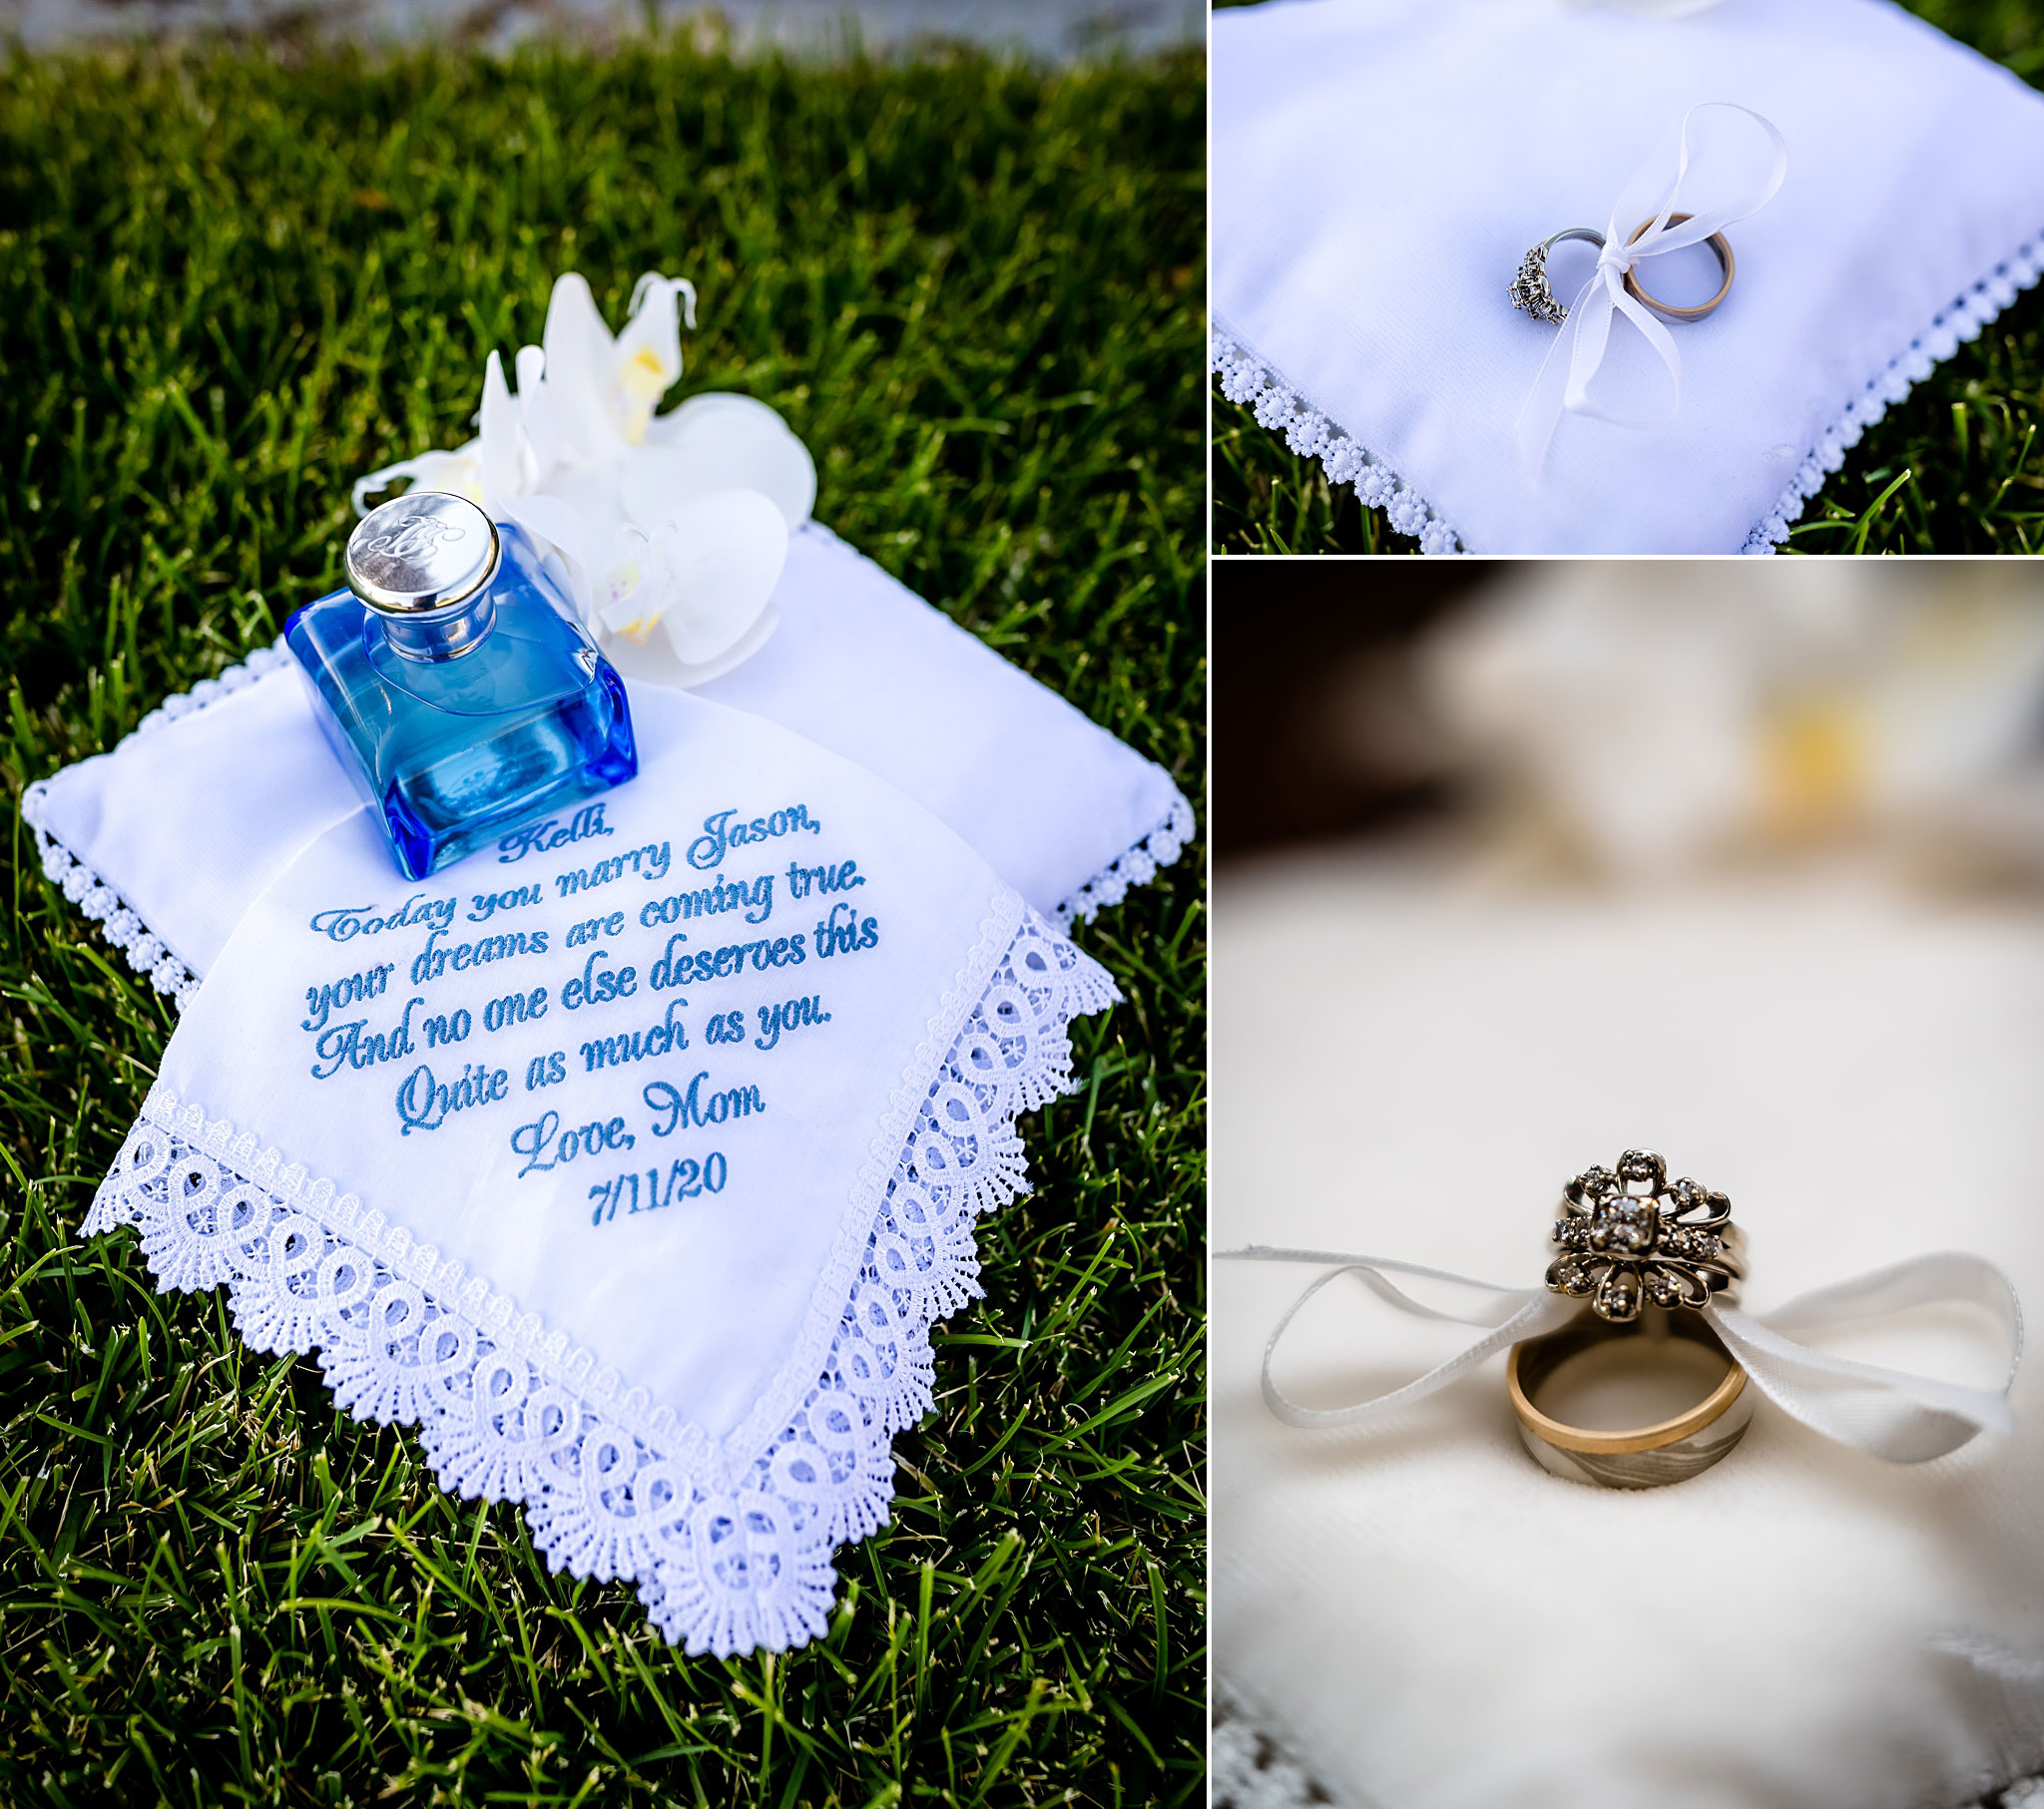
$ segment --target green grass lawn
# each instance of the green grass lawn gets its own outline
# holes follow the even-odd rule
[[[689,274],[703,297],[683,388],[739,387],[779,407],[818,458],[818,517],[1199,792],[1203,709],[1203,68],[1197,58],[1049,75],[960,53],[903,67],[749,64],[669,46],[600,61],[540,52],[506,63],[420,55],[378,64],[291,51],[11,64],[0,87],[0,633],[7,791],[115,742],[155,703],[273,639],[290,607],[336,584],[353,476],[412,450],[466,438],[485,350],[537,340],[552,276],[579,267],[615,323],[642,268]],[[0,1802],[1186,1802],[1203,1773],[1203,848],[1081,935],[1129,997],[1076,1032],[1081,1092],[1024,1122],[1038,1193],[983,1226],[986,1300],[937,1332],[939,1409],[899,1440],[894,1525],[840,1558],[841,1603],[827,1638],[779,1660],[686,1661],[650,1631],[630,1590],[547,1576],[516,1515],[440,1494],[409,1436],[336,1417],[312,1361],[247,1354],[218,1295],[157,1297],[131,1231],[80,1244],[75,1228],[140,1103],[172,1023],[155,997],[46,883],[17,823],[0,965],[10,1042],[0,1106]]]
[[[1797,521],[1785,552],[2025,554],[2044,550],[2044,283],[2028,291],[1867,431]],[[1215,384],[1213,546],[1218,553],[1359,553],[1416,551],[1417,543],[1391,529],[1381,509],[1363,508],[1350,486],[1330,487],[1317,459],[1300,458],[1243,407],[1224,398]],[[2035,84],[2044,83],[2044,7],[2031,0],[1904,0],[1911,10]]]

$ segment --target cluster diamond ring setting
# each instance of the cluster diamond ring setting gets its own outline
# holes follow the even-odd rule
[[[1666,1160],[1653,1151],[1628,1149],[1613,1170],[1594,1165],[1566,1183],[1551,1238],[1563,1251],[1547,1269],[1546,1284],[1553,1291],[1587,1297],[1600,1318],[1618,1324],[1639,1318],[1643,1306],[1700,1309],[1717,1297],[1734,1304],[1744,1273],[1744,1234],[1731,1220],[1730,1199],[1687,1178],[1668,1182]]]
[[[1535,318],[1559,326],[1567,320],[1568,309],[1553,293],[1546,271],[1547,256],[1554,245],[1569,240],[1584,240],[1602,249],[1606,242],[1605,234],[1591,227],[1573,227],[1552,234],[1527,252],[1509,290],[1513,306],[1527,312]]]
[[[1608,241],[1603,233],[1591,227],[1571,227],[1555,233],[1528,250],[1508,290],[1513,306],[1557,327],[1567,321],[1568,307],[1554,295],[1547,273],[1547,258],[1553,246],[1568,240],[1583,240],[1602,250]],[[1727,298],[1736,276],[1736,259],[1723,232],[1711,234],[1704,242],[1718,259],[1722,278],[1718,291],[1702,303],[1686,305],[1664,301],[1648,293],[1639,282],[1635,268],[1626,270],[1624,288],[1637,300],[1670,321],[1699,322],[1717,309]],[[1655,223],[1651,219],[1641,222],[1629,237],[1628,244],[1635,243]],[[1668,216],[1668,226],[1682,225],[1694,217],[1685,212]]]
[[[1754,1408],[1747,1375],[1700,1310],[1715,1301],[1732,1304],[1744,1275],[1744,1235],[1731,1219],[1730,1199],[1689,1179],[1668,1180],[1666,1161],[1656,1152],[1629,1148],[1612,1168],[1593,1166],[1566,1183],[1551,1238],[1562,1249],[1547,1271],[1546,1284],[1555,1293],[1587,1298],[1588,1309],[1561,1329],[1514,1345],[1507,1362],[1507,1387],[1525,1448],[1550,1473],[1578,1482],[1635,1490],[1684,1480],[1719,1462],[1743,1438]],[[1710,1392],[1683,1412],[1650,1425],[1617,1428],[1577,1426],[1542,1410],[1537,1399],[1545,1383],[1574,1356],[1618,1340],[1642,1352],[1671,1338],[1687,1340],[1721,1355],[1727,1368]]]

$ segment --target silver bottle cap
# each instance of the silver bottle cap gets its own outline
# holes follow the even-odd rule
[[[367,606],[388,616],[411,617],[456,606],[489,582],[499,559],[499,539],[495,526],[482,509],[456,494],[416,490],[374,509],[355,526],[344,551],[344,570],[349,589]]]

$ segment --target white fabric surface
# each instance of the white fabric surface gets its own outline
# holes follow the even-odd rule
[[[341,1404],[363,1417],[420,1421],[442,1482],[465,1493],[521,1500],[553,1564],[639,1582],[669,1635],[719,1652],[797,1642],[825,1623],[829,1549],[882,1521],[892,1490],[889,1436],[930,1406],[929,1322],[976,1293],[971,1221],[1022,1187],[1015,1115],[1070,1088],[1067,1021],[1115,996],[1103,973],[1050,931],[963,841],[880,779],[758,716],[654,689],[638,700],[642,771],[626,785],[415,884],[397,877],[364,807],[312,842],[250,908],[184,1013],[143,1116],[96,1200],[87,1231],[135,1221],[160,1286],[230,1286],[243,1336],[263,1349],[315,1347]]]
[[[1164,769],[1144,759],[813,523],[794,536],[775,598],[779,629],[748,663],[695,693],[777,722],[863,765],[953,828],[1040,912],[1087,917],[1174,856],[1192,828],[1191,812]],[[258,656],[255,681],[206,700],[33,788],[24,810],[195,976],[207,973],[248,905],[316,837],[356,809],[359,800],[319,733],[288,657]],[[632,683],[635,708],[657,688]]]
[[[1550,1478],[1518,1446],[1496,1359],[1382,1427],[1302,1433],[1273,1419],[1257,1388],[1265,1340],[1308,1272],[1227,1262],[1213,1274],[1214,1658],[1218,1680],[1335,1799],[1385,1809],[1950,1809],[2039,1767],[2044,1743],[2044,1405],[2034,1365],[2016,1378],[2014,1438],[1979,1437],[1948,1458],[1902,1469],[1828,1443],[1762,1401],[1743,1446],[1693,1481],[1640,1494],[1597,1490]],[[1471,893],[1429,864],[1361,857],[1279,863],[1226,878],[1218,891],[1213,1241],[1364,1249],[1502,1282],[1542,1272],[1552,1191],[1568,1173],[1642,1143],[1730,1197],[1752,1243],[1745,1303],[1761,1316],[1800,1292],[1931,1249],[1974,1250],[2003,1266],[2027,1300],[2044,1298],[2036,1098],[2044,1084],[2044,936],[2034,912],[1916,904],[1841,876],[1613,899]],[[1336,1283],[1299,1317],[1278,1378],[1296,1399],[1329,1406],[1416,1376],[1468,1338],[1388,1311],[1356,1286]],[[1981,1322],[1956,1312],[1811,1341],[1841,1355],[1996,1386]]]
[[[1216,326],[1270,376],[1274,423],[1297,408],[1344,433],[1438,512],[1432,547],[1451,529],[1470,551],[1730,552],[1777,539],[1860,429],[2039,272],[2035,241],[2044,229],[2044,98],[1884,0],[1731,0],[1683,18],[1653,18],[1547,0],[1282,0],[1216,15],[1213,34],[1213,302]],[[1512,428],[1557,330],[1511,308],[1505,291],[1527,248],[1566,226],[1602,226],[1615,197],[1695,103],[1732,101],[1772,120],[1788,142],[1788,182],[1766,210],[1730,230],[1739,276],[1729,301],[1706,321],[1672,327],[1685,368],[1681,408],[1671,425],[1645,432],[1565,415],[1537,485],[1519,470]],[[1668,376],[1638,333],[1619,327],[1598,386],[1646,415],[1666,400]],[[1595,251],[1579,243],[1554,252],[1554,288],[1565,300],[1593,266]]]

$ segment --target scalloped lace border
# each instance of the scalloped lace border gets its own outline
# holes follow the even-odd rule
[[[1364,506],[1382,508],[1393,530],[1417,540],[1423,553],[1446,554],[1464,550],[1457,532],[1419,494],[1260,360],[1251,349],[1217,324],[1210,339],[1210,363],[1226,399],[1251,408],[1259,424],[1281,433],[1289,449],[1302,457],[1318,457],[1330,484],[1351,483]]]
[[[1972,340],[2044,272],[2044,233],[2039,233],[1934,316],[1929,324],[1848,402],[1797,469],[1768,517],[1755,526],[1741,552],[1768,555],[1788,539],[1792,524],[1868,428],[1961,345]]]
[[[124,953],[132,970],[146,975],[157,992],[170,998],[180,1011],[203,977],[186,964],[119,893],[50,832],[44,822],[47,782],[37,780],[23,789],[19,811],[35,837],[43,873],[89,919],[98,923],[108,944]],[[245,663],[227,668],[217,678],[201,681],[147,713],[119,745],[148,734],[239,691],[287,663],[290,657],[280,641],[253,652]]]
[[[2044,233],[2039,233],[1945,307],[1850,400],[1802,460],[1768,516],[1754,526],[1741,550],[1745,555],[1771,554],[1790,537],[1791,526],[1869,427],[1962,344],[1971,341],[2044,272]],[[1422,496],[1292,388],[1246,344],[1217,325],[1211,337],[1211,366],[1227,399],[1251,408],[1260,425],[1281,432],[1293,453],[1319,458],[1330,484],[1351,483],[1364,505],[1383,508],[1393,529],[1416,539],[1425,553],[1465,551],[1459,536]]]
[[[1213,1699],[1210,1775],[1212,1809],[1315,1809],[1334,1800],[1292,1749],[1268,1730],[1244,1699],[1217,1678]],[[1972,1809],[2044,1809],[2044,1773],[2019,1779],[1968,1806]]]
[[[1213,1699],[1210,1764],[1212,1809],[1303,1809],[1331,1800],[1279,1741],[1263,1729],[1242,1699],[1217,1679]]]
[[[1101,909],[1121,904],[1132,888],[1152,882],[1161,868],[1175,864],[1195,832],[1193,808],[1183,794],[1174,789],[1172,807],[1165,817],[1136,845],[1058,905],[1051,916],[1060,929],[1069,929],[1075,919],[1090,924]]]
[[[723,1444],[659,1411],[510,1299],[363,1203],[162,1086],[154,1088],[84,1220],[82,1235],[133,1223],[160,1291],[227,1288],[237,1328],[253,1350],[316,1354],[337,1406],[365,1422],[414,1425],[442,1488],[461,1496],[518,1504],[549,1567],[584,1579],[634,1581],[650,1619],[692,1654],[783,1650],[824,1632],[835,1591],[834,1548],[865,1538],[888,1520],[893,1490],[892,1438],[934,1405],[930,1326],[980,1295],[974,1221],[1028,1189],[1017,1117],[1073,1090],[1069,1023],[1120,998],[1108,974],[1026,907],[1007,947],[966,966],[987,978],[929,1082],[920,1051],[897,1105],[903,1133],[818,1376],[748,1456],[742,1432]]]

